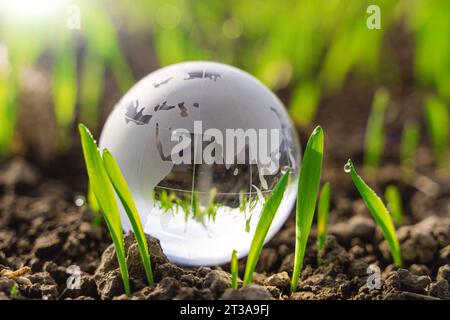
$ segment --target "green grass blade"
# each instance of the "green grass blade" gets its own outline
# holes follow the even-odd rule
[[[131,294],[128,271],[125,259],[125,253],[123,236],[119,210],[117,204],[113,187],[106,171],[101,157],[96,144],[90,132],[84,125],[80,124],[79,129],[86,166],[91,185],[94,193],[102,212],[113,241],[126,294],[129,295]]]
[[[148,248],[145,234],[142,225],[139,214],[128,186],[113,155],[106,149],[103,152],[103,161],[107,172],[115,190],[121,201],[130,221],[137,241],[139,250],[146,274],[149,285],[154,285],[154,281]]]
[[[399,226],[403,224],[403,209],[401,195],[398,189],[395,185],[389,185],[386,187],[385,194],[385,199],[389,210],[396,225]]]
[[[231,288],[233,289],[237,289],[238,271],[238,266],[237,251],[235,250],[232,251],[231,266]]]
[[[414,173],[415,165],[415,161],[417,150],[420,140],[420,129],[417,123],[413,122],[407,122],[404,126],[402,133],[401,143],[400,148],[400,155],[402,174],[403,179],[408,182],[410,181]]]
[[[430,136],[431,142],[436,163],[439,165],[441,165],[445,158],[446,154],[448,150],[449,143],[450,125],[450,116],[449,111],[447,107],[443,101],[435,97],[430,97],[426,103],[426,115],[427,125]]]
[[[290,173],[288,170],[282,177],[275,187],[271,195],[264,204],[261,215],[254,234],[247,259],[243,283],[245,285],[251,283],[254,271],[264,244],[265,239],[271,224],[281,202],[286,188]]]
[[[384,118],[384,114],[389,102],[389,93],[384,89],[378,89],[375,93],[371,113],[369,117],[366,130],[365,141],[364,168],[366,173],[372,178],[374,175],[379,164],[385,145]]]
[[[350,173],[355,186],[359,192],[364,202],[368,208],[378,225],[380,227],[385,238],[394,261],[394,264],[399,267],[402,266],[402,262],[398,240],[396,235],[393,221],[387,209],[384,205],[382,201],[378,196],[362,179],[357,173],[350,158],[343,170]]]
[[[319,189],[323,157],[323,153],[324,137],[322,128],[319,126],[314,130],[309,139],[305,150],[304,157],[300,173],[298,184],[298,191],[296,211],[296,238],[294,266],[291,284],[291,292],[295,291],[296,289],[302,266],[308,237],[312,223]]]
[[[320,253],[323,249],[325,243],[327,231],[327,227],[329,215],[330,201],[331,192],[330,183],[326,182],[322,188],[319,198],[318,208],[317,215],[318,213],[317,220],[317,242],[318,252]]]

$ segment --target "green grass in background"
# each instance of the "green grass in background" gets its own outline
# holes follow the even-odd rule
[[[208,59],[233,64],[252,73],[275,91],[289,88],[291,99],[289,105],[291,114],[297,125],[306,126],[313,121],[322,98],[337,92],[350,74],[376,82],[382,79],[380,64],[382,45],[387,46],[386,34],[395,30],[391,27],[402,23],[414,44],[414,64],[417,84],[433,92],[446,103],[450,102],[449,71],[450,67],[449,22],[445,13],[449,11],[450,4],[444,0],[393,1],[385,0],[377,1],[382,13],[382,30],[369,30],[366,25],[368,1],[316,1],[306,0],[281,2],[272,0],[262,2],[258,0],[202,1],[174,0],[135,1],[131,7],[126,0],[114,2],[81,0],[80,5],[82,17],[82,29],[74,31],[65,28],[65,11],[35,24],[13,16],[0,17],[0,41],[8,50],[10,72],[4,73],[0,69],[0,78],[6,77],[9,92],[6,98],[5,89],[0,89],[0,122],[9,124],[0,130],[0,150],[7,150],[13,135],[15,115],[20,107],[20,100],[17,79],[24,68],[36,65],[44,54],[51,59],[46,64],[54,64],[54,93],[55,109],[63,140],[68,126],[74,123],[74,104],[80,108],[79,117],[92,128],[98,127],[100,98],[104,90],[103,77],[106,71],[112,73],[119,89],[123,94],[135,81],[125,51],[136,53],[129,44],[135,35],[148,40],[148,46],[155,56],[137,56],[166,65],[181,61]],[[65,38],[72,42],[63,46],[54,44],[65,43]],[[388,47],[383,51],[391,54],[392,49]],[[119,34],[125,30],[126,36],[119,38]],[[68,61],[76,56],[76,63]]]
[[[105,221],[112,239],[114,246],[124,287],[125,293],[129,296],[131,293],[128,270],[125,258],[125,251],[122,227],[120,215],[113,187],[96,144],[91,134],[87,128],[80,124],[79,129],[86,166],[90,182],[101,209]]]
[[[153,274],[150,259],[146,236],[143,229],[139,214],[127,184],[113,155],[106,149],[103,152],[103,160],[105,168],[116,193],[120,199],[129,219],[137,241],[138,247],[149,285],[154,285]]]
[[[317,212],[317,241],[318,257],[319,257],[324,247],[327,233],[327,227],[329,215],[330,202],[331,194],[331,190],[330,183],[326,182],[323,186],[320,193]]]
[[[402,267],[402,261],[399,243],[396,234],[394,225],[391,216],[382,201],[378,196],[363,180],[357,173],[350,158],[344,168],[345,172],[350,173],[352,179],[354,184],[361,196],[363,200],[382,232],[386,240],[395,265],[398,267]]]

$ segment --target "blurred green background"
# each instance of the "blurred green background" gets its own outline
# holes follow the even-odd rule
[[[121,96],[139,79],[158,67],[186,60],[213,60],[235,65],[253,74],[278,94],[285,103],[300,132],[310,130],[313,123],[341,121],[339,115],[346,112],[344,107],[333,109],[334,104],[349,104],[348,112],[356,117],[358,135],[363,137],[372,105],[372,97],[377,88],[384,87],[394,100],[390,114],[395,115],[395,100],[408,113],[419,115],[411,118],[413,125],[425,118],[424,105],[431,105],[428,119],[431,134],[440,135],[437,148],[448,148],[448,132],[436,133],[436,119],[448,118],[450,96],[450,0],[365,1],[361,0],[248,0],[244,1],[230,0],[147,0],[123,1],[82,0],[76,1],[52,0],[0,0],[0,157],[22,154],[44,163],[79,146],[74,127],[80,120],[98,134],[107,115]],[[370,14],[366,10],[371,3],[381,8],[381,30],[371,30],[365,25]],[[401,118],[400,128],[411,119],[406,116]],[[78,18],[81,28],[73,28]],[[335,112],[329,121],[325,117]]]

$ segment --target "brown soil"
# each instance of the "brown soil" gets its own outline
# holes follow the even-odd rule
[[[449,285],[450,279],[450,186],[441,182],[450,181],[447,177],[418,179],[419,188],[402,185],[394,174],[399,168],[386,165],[381,168],[377,185],[382,186],[389,182],[398,182],[405,197],[407,225],[400,227],[397,231],[405,264],[403,269],[397,269],[393,266],[386,244],[361,200],[357,196],[342,168],[328,169],[328,175],[336,189],[333,195],[328,239],[318,265],[314,228],[312,231],[298,288],[294,294],[289,293],[290,276],[292,271],[295,232],[293,218],[289,219],[285,226],[264,248],[254,278],[254,284],[237,290],[230,290],[229,266],[182,268],[168,261],[155,238],[148,238],[156,286],[147,286],[136,243],[131,234],[126,235],[126,248],[133,293],[130,299],[379,299],[450,299]],[[0,167],[0,299],[10,299],[12,292],[15,299],[129,299],[123,293],[123,288],[114,252],[107,230],[95,214],[85,206],[77,207],[73,202],[78,193],[66,184],[43,176],[41,172],[23,159],[15,158]],[[71,264],[81,268],[80,289],[67,289]],[[368,271],[369,265],[376,265],[380,268],[381,280],[379,289],[373,288],[377,283]],[[239,268],[242,277],[245,261],[241,260]]]

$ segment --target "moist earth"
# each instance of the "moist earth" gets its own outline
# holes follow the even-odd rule
[[[125,294],[112,241],[100,216],[85,205],[78,206],[81,199],[69,185],[43,176],[41,171],[21,158],[13,158],[0,167],[0,299],[180,299],[270,299],[293,300],[342,299],[419,299],[423,300],[450,299],[450,207],[449,186],[445,184],[445,177],[425,179],[420,187],[405,186],[392,175],[392,168],[385,166],[381,167],[378,185],[394,182],[399,184],[406,201],[406,224],[397,229],[404,265],[402,269],[394,267],[385,240],[362,202],[356,195],[350,184],[342,183],[347,177],[336,171],[328,175],[341,187],[333,195],[328,235],[324,250],[318,255],[315,242],[316,230],[312,229],[297,290],[293,293],[288,292],[293,266],[295,230],[293,215],[283,228],[263,249],[253,279],[253,284],[243,287],[240,279],[238,290],[231,289],[230,265],[210,267],[188,268],[171,263],[164,254],[157,239],[147,236],[155,282],[154,286],[148,285],[133,234],[125,234],[126,259],[129,270],[132,294],[129,298]],[[245,258],[239,261],[239,276],[243,276]]]

